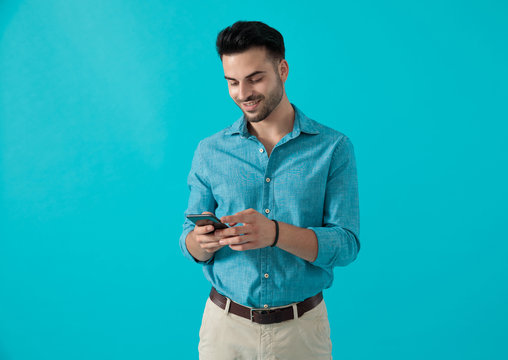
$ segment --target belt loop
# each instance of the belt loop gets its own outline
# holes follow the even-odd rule
[[[227,296],[226,298],[226,304],[224,310],[225,314],[227,315],[229,312],[231,301]]]
[[[298,319],[298,313],[297,304],[295,303],[292,304],[293,311],[293,315],[295,320]]]

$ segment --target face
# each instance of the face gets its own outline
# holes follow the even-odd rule
[[[241,53],[227,55],[223,55],[222,60],[225,76],[228,83],[229,93],[231,97],[240,108],[249,122],[258,122],[266,119],[280,103],[284,93],[284,88],[283,83],[287,76],[287,63],[283,59],[279,65],[275,65],[273,60],[268,56],[265,48],[254,47]]]

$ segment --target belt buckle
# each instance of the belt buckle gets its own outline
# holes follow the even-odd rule
[[[254,322],[253,318],[254,318],[253,314],[255,313],[253,312],[256,312],[260,310],[261,309],[251,308],[250,309],[250,321],[253,322]]]
[[[253,317],[254,312],[256,312],[260,315],[264,315],[268,314],[272,311],[276,311],[275,310],[265,309],[249,308],[250,312],[250,321],[253,322],[254,322]]]

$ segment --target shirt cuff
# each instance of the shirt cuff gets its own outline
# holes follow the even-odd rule
[[[186,243],[186,238],[189,233],[193,230],[191,227],[190,229],[184,230],[180,237],[180,248],[184,256],[190,260],[194,261],[195,263],[202,264],[208,264],[212,262],[214,258],[214,255],[209,259],[205,261],[201,261],[193,257],[192,255],[187,248]]]
[[[338,226],[334,226],[332,227],[311,227],[307,228],[314,231],[316,235],[318,243],[318,254],[316,258],[312,263],[314,265],[325,268],[332,268],[335,266],[345,266],[355,260],[359,250],[357,238],[352,232]]]

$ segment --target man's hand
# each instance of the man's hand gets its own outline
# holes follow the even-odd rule
[[[220,239],[219,244],[222,246],[229,245],[231,249],[240,251],[254,249],[262,248],[270,246],[274,243],[276,230],[275,223],[262,214],[253,209],[248,209],[232,215],[221,217],[221,221],[232,226],[238,223],[243,223],[242,226],[231,227],[227,229],[216,230],[213,237]]]
[[[214,225],[208,225],[200,226],[196,225],[194,228],[195,238],[196,241],[201,248],[208,253],[212,254],[217,251],[225,245],[218,244],[222,237],[217,237],[214,231]],[[204,211],[202,214],[207,214],[214,215],[213,213]]]

